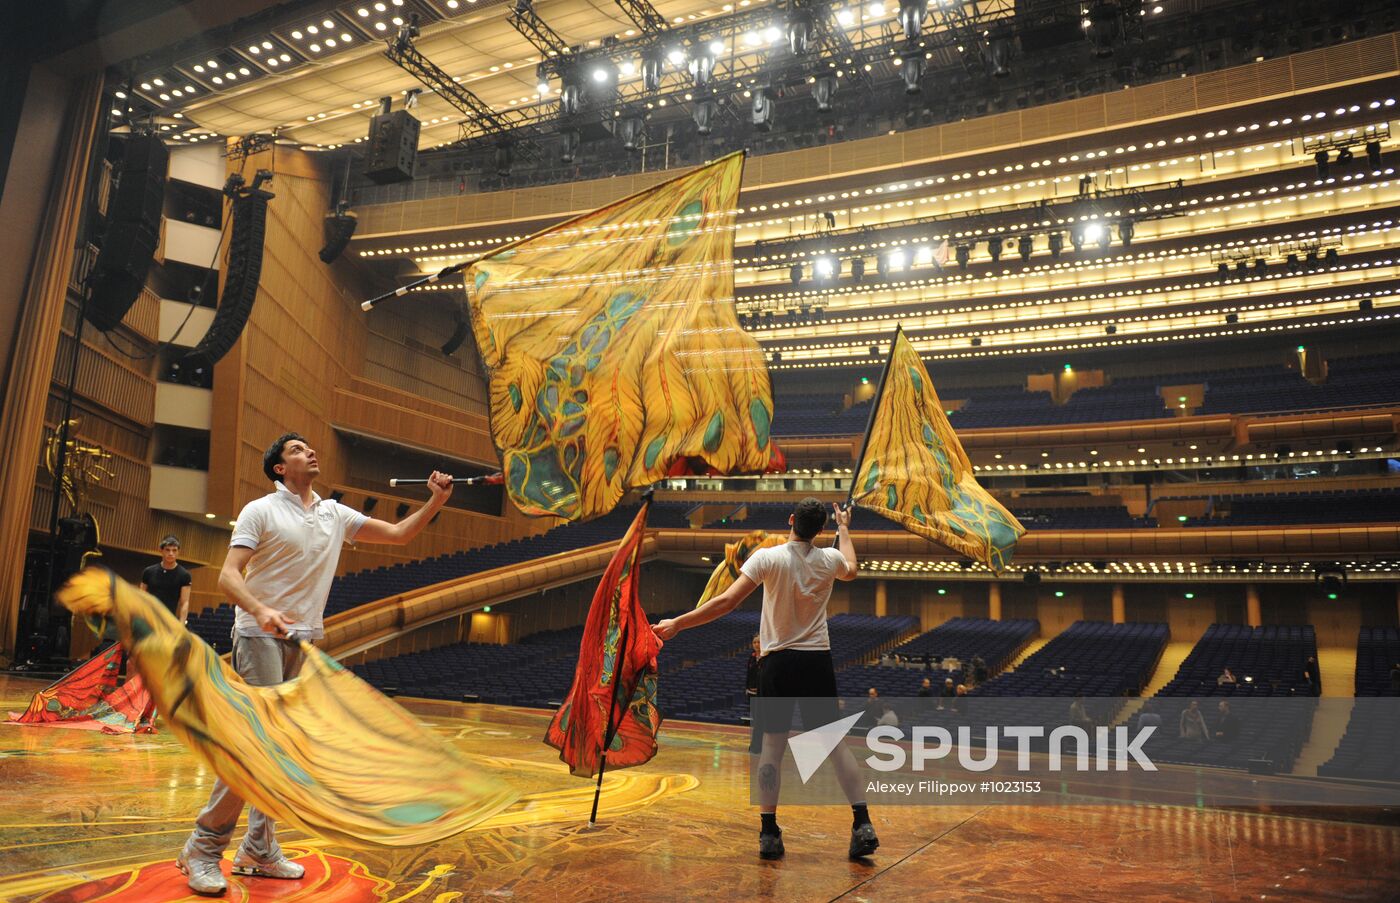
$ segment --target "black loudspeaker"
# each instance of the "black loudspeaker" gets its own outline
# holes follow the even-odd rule
[[[1358,303],[1358,310],[1362,312],[1369,312],[1373,310],[1373,300],[1369,298],[1363,298]]]
[[[454,332],[445,343],[441,346],[441,350],[444,355],[450,356],[456,352],[467,337],[470,328],[468,320],[464,317],[458,319]]]
[[[213,321],[197,346],[181,360],[182,368],[188,365],[210,368],[229,351],[241,335],[256,298],[262,262],[267,203],[274,195],[255,187],[245,193],[240,193],[232,202],[232,225],[227,274],[223,294]]]
[[[138,135],[128,139],[117,185],[109,200],[106,230],[90,282],[91,296],[86,309],[87,319],[99,330],[108,331],[120,323],[140,293],[159,241],[161,219],[169,155],[164,143],[157,137]]]
[[[399,110],[390,113],[377,115],[371,121],[365,176],[379,185],[410,180],[414,177],[420,127],[420,122],[406,110]]]
[[[334,211],[326,215],[323,222],[324,244],[318,255],[322,262],[328,264],[334,261],[344,250],[354,233],[357,226],[357,218],[353,212],[345,211]]]
[[[1226,324],[1233,324],[1237,323],[1239,318],[1237,313],[1228,313],[1226,316]]]

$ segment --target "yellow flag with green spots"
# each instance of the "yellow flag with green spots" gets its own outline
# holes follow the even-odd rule
[[[901,330],[897,332],[869,425],[864,453],[856,471],[852,500],[951,550],[977,560],[999,573],[1010,563],[1017,540],[1025,532],[1018,520],[977,483],[969,460],[953,430],[921,359]]]
[[[484,256],[465,272],[472,329],[489,378],[491,428],[511,501],[524,513],[582,521],[609,512],[628,490],[681,474],[733,474],[783,470],[784,460],[770,437],[773,406],[767,369],[759,345],[740,328],[734,305],[733,246],[743,155],[736,153]]]

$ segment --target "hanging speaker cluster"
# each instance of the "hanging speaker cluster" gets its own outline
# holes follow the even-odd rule
[[[329,264],[341,255],[355,232],[357,225],[357,216],[347,209],[343,201],[336,209],[325,216],[323,223],[324,244],[318,255],[323,263]]]
[[[91,278],[91,296],[86,308],[86,317],[99,331],[108,331],[120,323],[141,292],[158,244],[169,155],[163,141],[152,135],[133,135],[126,143],[118,184],[108,206],[109,216],[101,247]]]
[[[271,173],[260,169],[251,187],[243,189],[241,177],[236,174],[231,177],[224,191],[233,197],[231,237],[224,291],[213,321],[200,343],[180,362],[211,367],[228,352],[241,336],[255,301],[260,278],[266,221],[267,203],[275,196],[259,186],[271,177]]]

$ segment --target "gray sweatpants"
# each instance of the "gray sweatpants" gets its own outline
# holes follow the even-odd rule
[[[235,636],[233,643],[233,663],[238,674],[251,686],[272,686],[297,675],[305,657],[298,643],[269,636],[249,637]],[[196,827],[186,844],[187,858],[199,860],[219,860],[230,843],[239,816],[245,804],[222,779],[218,779],[207,804],[196,820]],[[276,840],[274,821],[256,808],[249,807],[248,827],[240,848],[249,856],[261,862],[276,861],[283,856]]]

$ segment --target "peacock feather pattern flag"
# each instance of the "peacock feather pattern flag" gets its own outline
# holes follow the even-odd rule
[[[584,520],[609,512],[629,489],[686,473],[756,473],[783,468],[782,456],[770,437],[773,409],[768,373],[758,344],[739,327],[733,301],[733,238],[744,155],[737,153],[496,251],[471,264],[465,275],[472,328],[488,377],[491,427],[511,501],[526,514]]]
[[[852,489],[852,500],[949,549],[980,561],[997,573],[1007,568],[1024,527],[975,480],[973,469],[949,421],[921,359],[900,328],[896,333],[889,362],[874,404],[863,453]]]
[[[309,644],[302,644],[306,659],[299,676],[276,686],[250,687],[201,639],[183,628],[162,603],[104,570],[92,567],[71,579],[58,594],[58,600],[100,632],[112,620],[170,730],[241,797],[275,819],[335,843],[358,847],[419,845],[447,838],[507,808],[518,795],[476,768],[403,709]]]
[[[761,530],[755,530],[733,543],[726,543],[724,558],[714,569],[696,605],[697,608],[728,589],[737,580],[743,565],[751,554],[760,549],[787,543],[788,535],[779,533],[771,534]]]

